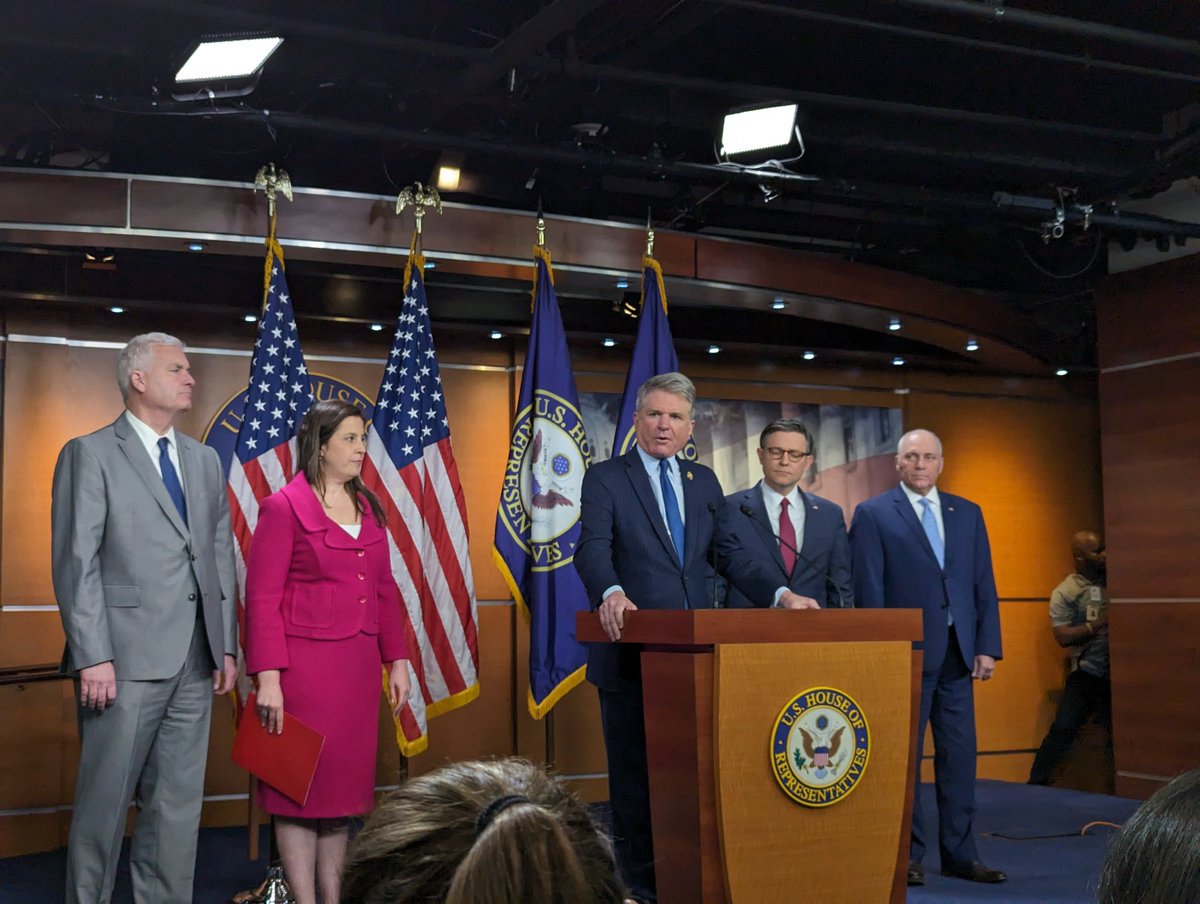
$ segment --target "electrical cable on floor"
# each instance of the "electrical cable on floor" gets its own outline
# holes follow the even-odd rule
[[[1121,824],[1100,820],[1096,820],[1086,824],[1077,832],[1070,832],[1041,835],[1013,835],[995,832],[980,832],[983,836],[1016,841],[1045,840],[1059,838],[1072,838],[1086,836],[1091,828],[1099,826],[1109,827],[1115,829],[1121,829]]]

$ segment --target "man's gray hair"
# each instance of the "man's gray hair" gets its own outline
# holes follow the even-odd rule
[[[650,392],[663,391],[683,398],[689,404],[689,417],[694,418],[694,408],[696,396],[695,386],[690,379],[680,372],[669,372],[653,376],[642,383],[637,392],[636,401],[636,410],[640,412],[643,407],[644,399]]]
[[[167,345],[185,349],[184,343],[176,337],[160,332],[150,332],[133,337],[120,352],[117,367],[117,379],[123,400],[128,400],[131,390],[131,373],[136,370],[145,370],[150,363],[153,347],[159,345]]]

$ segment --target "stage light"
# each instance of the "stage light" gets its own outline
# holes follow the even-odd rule
[[[900,356],[895,356],[892,360],[892,366],[904,366],[905,362],[904,358]]]
[[[809,361],[813,360],[817,357],[814,352],[810,350],[805,350],[802,356],[804,360]]]
[[[965,350],[969,352],[973,352],[979,349],[978,341],[973,337],[969,337],[966,342],[965,346]]]
[[[787,147],[797,135],[795,126],[797,105],[791,104],[731,113],[724,117],[721,141],[721,154],[726,157],[757,151],[761,151]]]
[[[892,318],[889,323],[888,328],[891,331],[898,331],[902,328],[902,324],[899,318]]]
[[[260,36],[259,37],[229,38],[216,37],[199,41],[175,76],[175,82],[179,84],[191,84],[249,78],[258,72],[284,40],[279,36]]]
[[[714,355],[720,353],[721,349],[719,345],[715,344],[711,344],[707,350],[710,355]]]
[[[456,166],[443,165],[439,167],[437,179],[437,188],[441,191],[453,192],[458,190],[460,182],[461,172],[460,168]]]

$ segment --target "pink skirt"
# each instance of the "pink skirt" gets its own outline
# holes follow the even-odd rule
[[[290,667],[280,672],[285,712],[296,717],[326,736],[306,803],[301,805],[260,780],[256,801],[267,813],[294,818],[332,818],[364,814],[373,809],[381,679],[381,662],[377,636],[360,633],[351,638],[330,641],[290,636],[286,638]]]

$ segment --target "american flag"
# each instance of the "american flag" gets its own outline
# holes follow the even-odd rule
[[[362,476],[386,509],[393,574],[405,605],[407,638],[415,689],[397,721],[397,739],[402,753],[411,756],[427,748],[427,719],[468,703],[479,695],[476,597],[468,551],[467,512],[453,452],[423,280],[423,257],[411,253],[405,273],[406,290],[375,407]]]
[[[285,278],[282,247],[271,238],[266,262],[265,295],[251,365],[246,404],[230,466],[227,487],[236,546],[239,600],[245,599],[245,561],[257,521],[260,501],[286,484],[294,474],[296,429],[312,402],[311,384],[299,341],[294,312]]]

